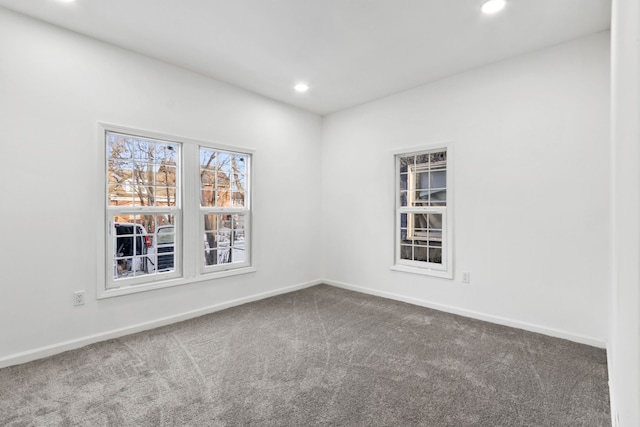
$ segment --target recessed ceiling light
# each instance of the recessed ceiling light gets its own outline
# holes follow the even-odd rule
[[[489,0],[483,4],[481,9],[483,13],[488,14],[493,14],[498,12],[503,9],[506,5],[506,1],[504,0]]]
[[[294,89],[298,92],[302,93],[308,91],[309,87],[308,84],[304,83],[299,83],[294,86]]]

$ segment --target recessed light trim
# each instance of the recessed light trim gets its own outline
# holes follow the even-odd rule
[[[297,83],[294,87],[294,88],[297,92],[302,93],[306,92],[310,89],[309,88],[308,84],[304,83]]]
[[[484,14],[493,14],[498,12],[502,10],[506,5],[506,0],[491,0],[487,1],[483,4],[481,9]]]

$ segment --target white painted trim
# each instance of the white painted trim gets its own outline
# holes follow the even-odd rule
[[[234,153],[247,154],[251,154],[255,153],[256,149],[240,145],[234,145],[227,143],[223,143],[216,140],[204,140],[149,130],[136,127],[119,125],[103,121],[97,121],[99,133],[107,130],[149,138],[180,143],[185,143],[197,146],[204,146]]]
[[[426,151],[436,151],[441,148],[447,148],[447,150],[451,149],[455,140],[445,140],[440,142],[426,143],[421,143],[409,146],[402,148],[395,148],[390,151],[394,156],[402,155],[406,155],[419,154]]]
[[[434,269],[422,267],[415,267],[410,265],[396,264],[392,266],[391,265],[390,270],[408,273],[417,274],[447,279],[453,279],[453,271],[441,270]]]
[[[155,281],[133,286],[126,286],[122,288],[113,288],[98,293],[97,299],[102,299],[126,295],[130,295],[136,293],[156,290],[170,287],[186,285],[194,283],[212,280],[239,275],[254,273],[257,271],[255,267],[249,266],[241,267],[229,268],[225,270],[212,271],[188,277],[189,278],[178,277]]]
[[[393,149],[395,163],[394,176],[394,190],[395,208],[394,231],[394,260],[391,270],[425,275],[453,280],[454,274],[454,191],[454,178],[455,164],[454,141],[450,140],[445,142],[416,146],[404,150]],[[401,207],[399,195],[400,183],[399,163],[400,157],[440,151],[444,149],[447,153],[446,170],[446,180],[447,202],[446,207],[430,207],[423,209]],[[399,232],[400,216],[402,211],[427,212],[431,210],[441,211],[443,216],[443,223],[444,231],[442,252],[445,262],[440,266],[428,263],[402,260],[400,258],[400,239]]]
[[[615,393],[615,389],[616,389],[612,383],[614,380],[614,370],[613,368],[614,360],[612,356],[611,343],[607,343],[606,348],[607,358],[608,380],[609,391],[610,409],[611,423],[612,427],[619,427],[619,417],[616,404]]]
[[[608,347],[604,341],[551,328],[544,327],[528,323],[431,302],[398,294],[366,288],[341,282],[326,279],[311,281],[249,296],[158,319],[83,337],[30,350],[5,356],[0,358],[0,368],[21,364],[110,339],[117,338],[139,332],[164,326],[219,311],[236,306],[295,291],[321,284],[325,284],[348,290],[395,300],[467,317],[547,335],[601,348]],[[612,417],[615,412],[614,395],[611,391],[611,408]],[[611,372],[612,362],[607,351],[609,375],[612,379]]]
[[[307,282],[228,301],[166,317],[121,328],[99,333],[18,353],[6,356],[0,358],[0,368],[16,365],[39,359],[82,347],[91,344],[124,336],[194,318],[244,304],[310,287],[324,283],[321,279]]]
[[[580,335],[560,330],[502,317],[442,304],[394,293],[372,289],[331,280],[323,280],[320,282],[333,286],[362,293],[381,297],[404,302],[466,317],[529,331],[567,340],[600,348],[606,348],[606,342],[601,339]]]
[[[98,271],[96,298],[101,299],[149,291],[236,275],[256,272],[252,256],[252,199],[251,192],[253,176],[252,172],[254,149],[239,147],[117,125],[97,121],[98,169],[101,173],[98,205],[102,208],[98,213],[99,225],[97,236]],[[106,177],[107,153],[105,149],[105,135],[110,132],[143,137],[163,142],[173,142],[180,145],[177,164],[179,165],[176,186],[176,191],[180,201],[176,206],[156,210],[156,207],[142,207],[129,206],[117,208],[108,205],[105,195],[108,191]],[[146,211],[153,213],[171,212],[176,218],[176,240],[174,261],[175,267],[174,271],[160,274],[153,274],[119,280],[114,280],[110,265],[112,265],[113,241],[108,235],[112,232],[111,222],[115,213],[137,213]],[[200,205],[200,167],[199,160],[200,147],[222,152],[247,155],[246,173],[247,179],[246,190],[247,202],[243,209],[230,208],[203,209]],[[213,213],[231,213],[240,212],[246,214],[245,233],[245,251],[247,258],[245,262],[212,267],[200,267],[197,262],[201,253],[202,240],[197,238],[198,232],[193,224],[199,224],[203,213],[209,211]],[[203,235],[202,226],[198,233]]]

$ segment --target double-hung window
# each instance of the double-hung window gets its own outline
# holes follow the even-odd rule
[[[201,267],[203,272],[210,271],[225,270],[249,265],[247,250],[248,225],[250,221],[247,174],[249,159],[247,154],[223,151],[209,148],[201,147],[199,152],[200,176],[200,211],[202,231],[204,238],[204,262]]]
[[[449,145],[396,155],[396,179],[395,264],[393,269],[448,278],[452,278],[452,248],[450,220],[451,216],[450,160]]]
[[[131,286],[179,276],[181,270],[175,256],[180,253],[181,240],[175,237],[180,235],[182,212],[181,177],[181,158],[182,144],[106,130],[105,134],[107,158],[107,215],[108,227],[107,252],[111,255],[108,271],[107,289],[118,288],[125,284]]]
[[[101,125],[100,138],[104,148],[102,160],[105,184],[105,213],[106,225],[104,235],[104,281],[100,280],[99,297],[104,297],[181,284],[251,271],[250,242],[250,171],[251,153],[176,137],[169,137],[108,125]]]

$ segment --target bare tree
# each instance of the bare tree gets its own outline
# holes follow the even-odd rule
[[[217,153],[212,152],[204,165],[201,165],[201,203],[206,206],[216,206],[217,198],[216,184],[218,169],[215,165],[212,168],[211,164],[215,162]],[[217,215],[207,215],[204,216],[204,223],[205,235],[209,250],[205,252],[205,261],[206,265],[213,265],[217,264],[218,257],[217,244]],[[207,191],[205,185],[211,185],[211,190]]]
[[[124,135],[109,143],[109,204],[113,206],[174,206],[176,202],[176,162],[173,153],[173,147],[143,140],[138,140]],[[153,233],[157,225],[155,215],[143,215],[142,224],[148,232]],[[157,194],[157,188],[162,188],[165,193],[160,199]],[[172,217],[168,216],[162,222],[173,223]]]

